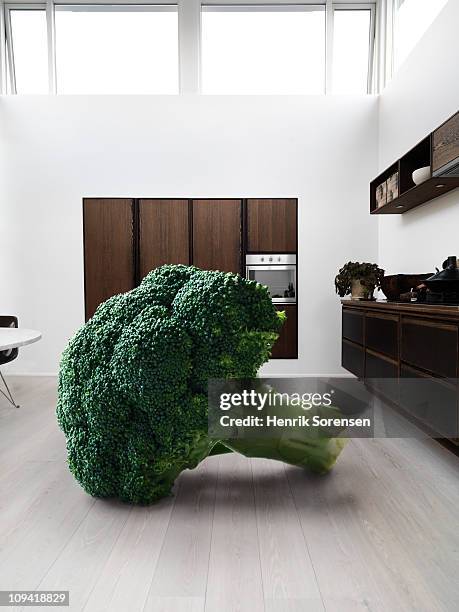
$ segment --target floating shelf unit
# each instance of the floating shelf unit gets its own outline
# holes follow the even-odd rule
[[[370,183],[370,214],[401,214],[422,204],[434,199],[447,192],[459,187],[459,176],[446,176],[437,171],[439,160],[443,163],[444,151],[448,146],[448,156],[457,155],[459,144],[457,140],[457,131],[459,112],[434,132],[430,134],[407,153],[383,172]],[[376,199],[376,190],[380,184],[398,171],[399,197],[378,207]],[[426,166],[430,166],[436,176],[432,177],[419,185],[415,185],[412,179],[413,170]],[[448,133],[449,139],[443,136],[441,142],[439,136],[444,132]]]

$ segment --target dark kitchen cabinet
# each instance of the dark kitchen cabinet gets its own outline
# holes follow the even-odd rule
[[[363,313],[343,308],[342,315],[342,332],[343,338],[358,343],[363,344],[364,326],[364,317]]]
[[[443,379],[431,377],[421,371],[402,364],[400,383],[400,402],[403,408],[420,420],[433,430],[448,438],[456,438],[458,429],[458,399],[456,386],[449,381]]]
[[[458,326],[454,325],[409,317],[402,317],[401,330],[402,343],[401,348],[401,358],[407,363],[440,376],[453,378],[457,377],[458,353]]]
[[[366,347],[395,359],[398,354],[398,317],[393,315],[367,313],[365,319],[365,343]]]
[[[282,304],[276,305],[276,310],[285,311],[287,318],[282,328],[281,329],[279,337],[273,347],[272,354],[272,358],[277,359],[298,359],[298,331],[297,308],[296,304]]]
[[[370,183],[370,214],[402,214],[422,204],[432,200],[450,191],[459,187],[459,111],[433,132],[427,135],[411,149],[403,155],[400,159],[396,160]],[[432,175],[417,186],[412,179],[413,171],[423,167],[431,167]],[[390,198],[388,190],[387,197],[378,197],[383,193],[387,182],[391,184]]]
[[[426,426],[429,433],[459,445],[459,387],[457,377],[459,369],[459,306],[383,302],[371,301],[354,302],[350,300],[343,300],[342,353],[342,366],[357,376],[364,379],[368,388],[376,392],[414,418],[419,426]]]
[[[237,273],[242,273],[241,215],[242,200],[194,200],[192,204],[192,264],[200,268]]]
[[[247,199],[247,251],[257,253],[296,253],[297,249],[297,199]]]
[[[131,290],[135,285],[134,224],[134,201],[130,199],[92,199],[83,200],[84,250],[85,296],[85,309],[86,319],[90,318],[94,313],[98,305],[113,295]]]
[[[398,402],[398,366],[397,362],[383,355],[368,349],[367,348],[365,358],[365,381],[368,386],[380,392],[386,397],[395,402]]]
[[[359,378],[364,378],[365,354],[363,347],[348,340],[343,337],[342,342],[342,350],[341,361],[342,367],[349,371]]]
[[[232,199],[178,199],[90,198],[83,200],[85,301],[86,320],[92,316],[99,304],[115,294],[126,292],[136,287],[151,270],[165,264],[191,264],[204,269],[245,274],[245,256],[247,252],[296,253],[297,237],[297,201],[293,199],[272,199],[254,200]],[[277,309],[286,311],[287,319],[273,348],[272,359],[298,359],[298,333],[297,304],[276,304]],[[343,328],[346,327],[350,339],[363,341],[363,316],[343,316]]]
[[[139,201],[139,272],[141,280],[150,270],[165,264],[181,264],[190,265],[189,219],[189,200],[144,199]]]

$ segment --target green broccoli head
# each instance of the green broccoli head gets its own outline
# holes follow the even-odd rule
[[[59,380],[58,421],[67,438],[68,460],[71,471],[86,491],[95,496],[110,496],[136,503],[149,503],[170,493],[176,476],[184,469],[194,467],[210,453],[215,442],[207,435],[207,381],[211,378],[252,378],[267,359],[283,322],[282,314],[275,311],[266,288],[235,274],[210,271],[179,265],[168,265],[156,269],[146,276],[139,287],[127,293],[114,296],[99,306],[95,314],[74,336],[62,356]]]

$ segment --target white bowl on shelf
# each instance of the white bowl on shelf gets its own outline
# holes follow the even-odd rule
[[[415,184],[415,185],[419,185],[424,182],[430,178],[431,178],[431,170],[430,166],[426,166],[415,170],[412,174],[412,179]]]

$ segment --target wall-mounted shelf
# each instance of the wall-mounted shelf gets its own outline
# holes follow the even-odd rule
[[[457,113],[435,131],[429,135],[383,172],[370,183],[370,214],[401,214],[424,203],[432,200],[447,192],[459,187],[459,170],[455,172],[455,168],[459,166],[459,113]],[[396,174],[398,175],[398,196],[393,198],[383,196],[383,203],[378,202],[377,191],[379,186]],[[413,171],[429,165],[435,175],[419,185],[415,185],[412,178]]]

